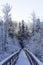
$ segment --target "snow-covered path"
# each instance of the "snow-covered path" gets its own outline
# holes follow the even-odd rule
[[[19,55],[19,57],[16,64],[14,65],[30,65],[30,63],[24,51],[22,49]]]

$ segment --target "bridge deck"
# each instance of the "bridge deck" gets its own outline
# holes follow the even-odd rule
[[[20,55],[19,53],[19,57],[16,64],[14,65],[31,65],[24,51],[25,50],[21,50]]]
[[[5,60],[0,63],[0,65],[43,65],[43,63],[38,60],[37,57],[34,57],[36,56],[27,49],[25,48],[23,49],[21,51],[21,49],[15,53],[14,53],[7,58]]]

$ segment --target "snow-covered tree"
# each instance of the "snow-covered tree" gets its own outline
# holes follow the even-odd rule
[[[10,20],[11,19],[10,14],[11,8],[9,4],[7,3],[6,3],[3,8],[4,18],[4,20],[8,23]]]
[[[0,49],[4,48],[3,47],[3,21],[4,20],[0,19]]]
[[[34,32],[36,24],[36,19],[37,21],[35,12],[33,12],[32,15],[33,27],[32,29],[33,31]]]
[[[11,8],[9,4],[7,3],[6,3],[3,8],[4,18],[4,23],[5,21],[4,28],[4,33],[5,31],[4,38],[4,43],[3,46],[4,44],[3,48],[7,47],[6,46],[8,33],[9,22],[11,22],[11,19],[10,14]]]
[[[29,31],[27,24],[26,26],[26,33],[28,33],[28,29]]]
[[[36,22],[36,31],[39,31],[40,27],[40,19],[38,18]]]

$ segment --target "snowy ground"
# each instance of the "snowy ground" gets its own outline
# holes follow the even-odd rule
[[[5,58],[9,56],[13,53],[20,49],[20,47],[18,39],[15,37],[13,38],[15,39],[11,39],[10,36],[7,40],[8,42],[7,46],[7,50],[5,51],[0,50],[0,61],[4,60]]]

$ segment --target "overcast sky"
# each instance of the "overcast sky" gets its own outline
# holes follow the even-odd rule
[[[23,19],[28,21],[32,12],[35,11],[37,17],[40,17],[42,20],[43,16],[43,0],[0,0],[0,17],[2,15],[1,8],[2,10],[1,6],[2,7],[1,5],[5,4],[6,2],[10,4],[12,7],[12,12],[11,10],[12,15],[11,13],[12,16],[13,21],[14,20],[18,20],[18,21]]]

